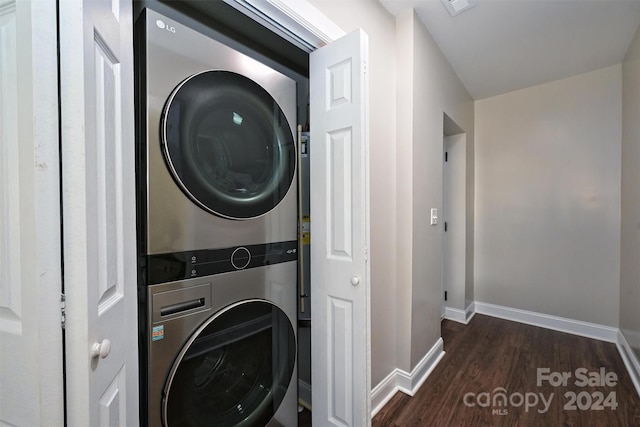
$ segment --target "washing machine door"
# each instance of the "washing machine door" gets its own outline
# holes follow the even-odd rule
[[[249,300],[232,305],[207,320],[190,338],[174,362],[164,389],[162,408],[164,427],[209,427],[214,426],[263,427],[272,419],[283,400],[292,378],[295,361],[296,348],[293,328],[285,313],[276,306],[266,300]]]
[[[237,219],[247,219],[261,216],[275,208],[285,196],[294,178],[296,158],[294,141],[290,126],[281,108],[266,90],[249,78],[229,71],[212,70],[190,76],[176,87],[165,104],[161,122],[161,142],[166,162],[174,178],[186,195],[205,210],[223,217]]]

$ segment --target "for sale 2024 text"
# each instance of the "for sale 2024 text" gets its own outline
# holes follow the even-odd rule
[[[542,386],[546,383],[554,387],[566,387],[571,383],[577,387],[616,387],[619,378],[615,372],[607,372],[605,368],[601,367],[598,371],[590,371],[586,368],[579,368],[572,372],[551,372],[549,368],[537,368],[537,386]],[[580,392],[568,391],[564,393],[565,400],[564,410],[603,410],[608,409],[615,410],[618,405],[617,399],[615,391],[611,391],[607,394],[599,390],[591,392],[585,391]]]

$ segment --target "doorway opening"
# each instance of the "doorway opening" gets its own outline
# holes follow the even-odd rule
[[[443,117],[443,173],[442,230],[442,284],[441,317],[467,324],[471,312],[466,301],[467,267],[467,162],[467,133],[444,112]]]

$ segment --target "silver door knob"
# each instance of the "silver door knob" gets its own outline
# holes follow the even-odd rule
[[[104,339],[101,343],[94,343],[91,350],[91,358],[95,358],[99,357],[103,359],[107,357],[110,353],[111,344],[108,339]]]
[[[357,286],[360,282],[360,280],[358,276],[353,276],[351,279],[351,283],[353,286]]]

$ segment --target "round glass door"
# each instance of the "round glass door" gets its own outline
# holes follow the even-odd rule
[[[174,362],[165,386],[163,400],[163,420],[165,427],[264,427],[275,414],[283,400],[292,378],[295,361],[296,348],[293,328],[285,313],[273,304],[262,300],[251,300],[233,305],[208,320],[191,337]]]
[[[288,121],[277,103],[265,89],[247,77],[229,71],[206,71],[187,78],[173,91],[164,108],[161,124],[161,141],[166,161],[176,181],[186,195],[205,210],[227,218],[244,219],[259,217],[274,209],[285,196],[294,178],[296,160],[294,139]]]

